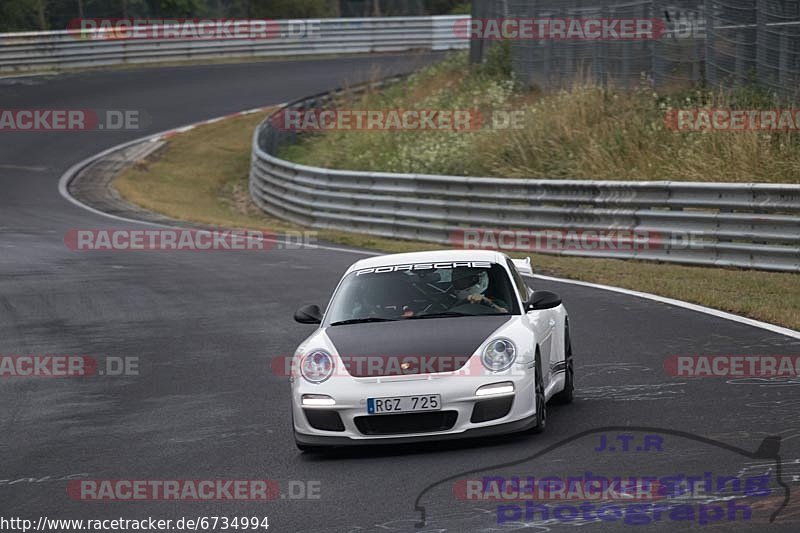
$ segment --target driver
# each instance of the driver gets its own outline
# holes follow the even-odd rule
[[[387,284],[384,276],[367,280],[356,284],[354,289],[353,300],[352,318],[373,318],[395,319],[401,317],[405,318],[415,315],[410,307],[401,303],[407,296],[407,288],[394,284]]]
[[[452,274],[452,283],[459,301],[464,301],[474,304],[480,304],[490,307],[499,313],[507,313],[509,312],[504,302],[491,299],[484,294],[489,286],[489,276],[487,271],[466,267],[456,267]]]

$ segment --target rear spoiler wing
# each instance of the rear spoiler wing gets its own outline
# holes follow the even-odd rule
[[[512,262],[519,272],[524,275],[533,276],[533,270],[531,264],[531,260],[529,256],[524,259],[512,259]]]

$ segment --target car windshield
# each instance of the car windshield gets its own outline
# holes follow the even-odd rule
[[[353,272],[344,279],[332,300],[326,323],[333,326],[357,323],[412,319],[437,318],[483,315],[517,314],[519,310],[510,280],[504,268],[497,263],[453,263],[401,265]]]

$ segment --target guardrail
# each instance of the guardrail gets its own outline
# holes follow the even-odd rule
[[[169,26],[146,27],[141,31],[145,38],[133,38],[106,28],[91,30],[67,30],[44,32],[0,33],[0,72],[24,72],[34,70],[58,70],[127,64],[245,57],[294,56],[408,51],[413,50],[442,50],[468,48],[467,38],[457,36],[454,27],[459,20],[466,20],[469,16],[437,16],[432,17],[399,17],[270,21],[262,38],[237,38],[254,34],[244,30],[224,38],[209,36],[201,38],[200,33],[211,34],[224,23],[216,22],[195,35],[164,37]],[[250,21],[238,21],[246,27]]]
[[[800,185],[678,182],[650,182],[518,179],[402,174],[337,170],[300,165],[275,156],[281,144],[294,142],[297,134],[273,126],[271,120],[280,110],[263,121],[253,136],[250,188],[252,198],[261,209],[274,216],[313,228],[341,230],[392,238],[410,239],[461,247],[465,228],[494,232],[506,230],[575,232],[585,236],[588,232],[631,231],[639,235],[638,245],[630,249],[540,248],[534,251],[564,255],[644,259],[690,264],[740,267],[780,271],[800,271]],[[343,90],[301,99],[286,106],[298,110],[326,107],[343,95]],[[398,80],[394,78],[351,90],[355,93]]]

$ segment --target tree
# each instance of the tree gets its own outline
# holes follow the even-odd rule
[[[45,15],[46,9],[46,0],[37,0],[37,17],[39,25],[39,29],[42,31],[47,31],[47,23]]]
[[[268,19],[412,15],[447,13],[459,6],[462,11],[466,4],[464,0],[0,0],[0,31],[23,31],[65,28],[70,20],[77,18],[194,18],[208,17],[229,18],[264,18]]]
[[[0,3],[0,31],[6,32],[13,31],[29,31],[41,26],[38,17],[38,0],[2,0]]]

